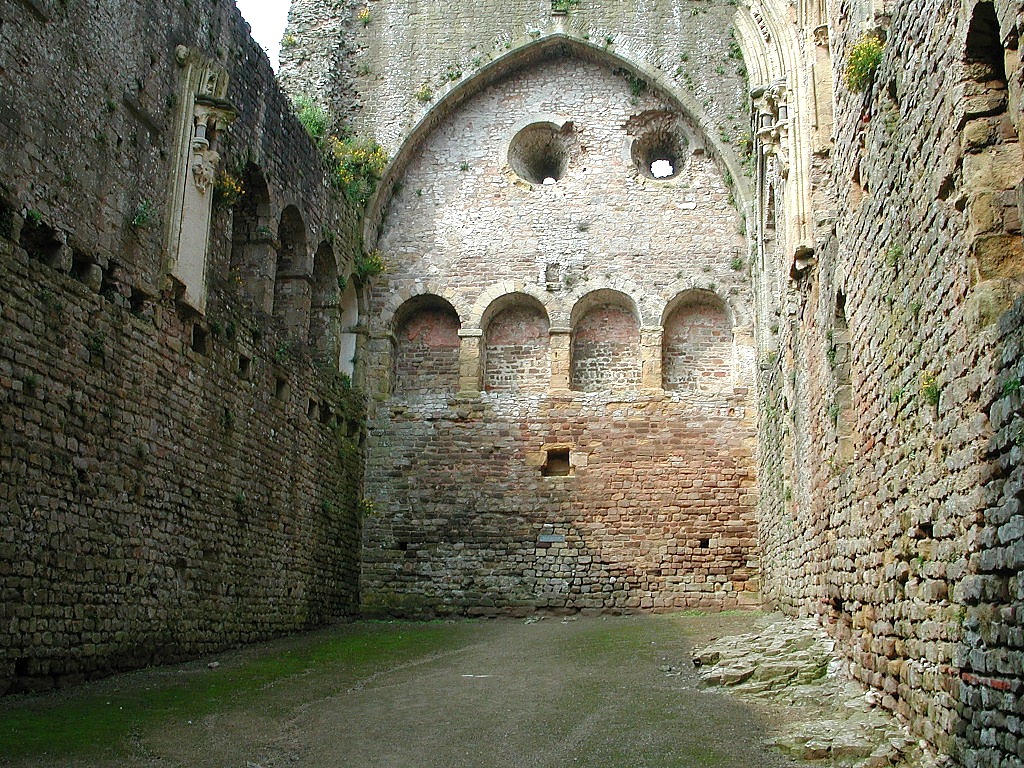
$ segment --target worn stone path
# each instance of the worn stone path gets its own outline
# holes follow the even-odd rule
[[[179,666],[144,671],[58,694],[0,701],[0,764],[18,766],[167,766],[261,768],[349,766],[364,768],[565,768],[686,768],[702,766],[782,768],[799,764],[765,744],[784,732],[788,714],[779,703],[748,701],[702,688],[690,661],[693,649],[721,635],[735,635],[765,623],[756,613],[731,615],[558,618],[420,624],[373,623],[344,626]],[[98,728],[98,739],[85,737]]]

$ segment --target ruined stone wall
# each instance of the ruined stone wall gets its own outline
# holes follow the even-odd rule
[[[686,146],[672,179],[655,181],[631,153],[648,133],[650,116],[672,115],[674,107],[653,89],[638,94],[613,65],[557,55],[495,83],[448,117],[407,162],[377,244],[388,266],[371,293],[370,366],[380,386],[369,442],[368,494],[376,510],[365,527],[362,593],[366,612],[420,615],[584,610],[617,611],[749,605],[758,599],[753,459],[748,280],[736,261],[741,235],[728,188],[699,133],[682,127],[675,146]],[[717,318],[723,376],[705,388],[679,378],[671,392],[663,387],[662,364],[707,332],[704,315],[685,308],[704,307]],[[447,370],[433,392],[406,384],[412,358],[418,371]],[[672,316],[675,342],[663,351],[662,323]],[[458,375],[459,395],[452,396],[452,376]],[[397,376],[388,374],[397,354]]]
[[[859,93],[841,83],[851,48],[863,33],[859,3],[841,3],[835,8],[829,31],[837,86],[836,136],[831,184],[838,198],[833,232],[821,231],[816,261],[781,298],[780,355],[764,355],[761,380],[762,556],[772,602],[793,612],[817,614],[828,622],[856,677],[880,692],[882,704],[906,716],[917,732],[965,765],[1005,766],[1019,763],[1019,729],[1013,713],[1021,683],[1020,648],[1014,629],[1020,603],[1015,581],[1012,446],[1007,442],[1015,401],[1001,388],[1014,377],[1018,358],[1013,315],[995,323],[1019,288],[1020,234],[1015,214],[1021,177],[1018,131],[1019,58],[1014,28],[1021,9],[934,1],[893,5],[890,16],[875,17],[886,39],[882,61],[868,89]],[[978,32],[978,14],[991,14],[992,28]],[[821,210],[821,221],[831,224],[832,211]],[[977,49],[995,45],[996,51],[983,55]]]
[[[185,4],[7,2],[0,29],[0,417],[4,435],[0,448],[0,691],[59,685],[121,669],[195,655],[314,625],[357,608],[363,400],[337,372],[337,357],[323,358],[308,341],[313,252],[330,253],[333,286],[319,292],[320,313],[332,302],[358,243],[354,214],[332,200],[321,157],[297,121],[232,2]],[[208,187],[203,194],[216,195],[203,282],[208,293],[202,314],[182,301],[182,285],[170,277],[167,228],[175,185],[203,182],[200,166],[175,176],[177,125],[192,128],[192,95],[182,104],[181,79],[189,61],[206,62],[217,84],[229,77],[227,97],[239,113],[232,126],[206,135],[223,158],[218,165],[247,186],[237,203]],[[303,300],[265,309],[250,291],[258,269],[270,290],[284,279]],[[300,231],[277,230],[288,205],[298,218]],[[249,246],[250,263],[232,262],[233,240]],[[278,251],[294,256],[290,274],[282,274]],[[202,108],[228,109],[210,98]]]
[[[1021,665],[1021,649],[1024,644],[1024,584],[1020,578],[1024,568],[1024,523],[1021,456],[1024,443],[1024,408],[1021,395],[1024,306],[1019,300],[1013,310],[1001,318],[997,343],[998,373],[980,394],[990,418],[992,432],[986,456],[992,472],[982,488],[985,509],[974,532],[967,576],[958,585],[955,597],[964,607],[963,631],[953,662],[961,669],[958,697],[961,728],[955,735],[955,750],[966,765],[991,765],[1010,764],[1024,752],[1020,705],[1024,681]]]
[[[658,79],[684,102],[692,118],[701,125],[718,151],[738,163],[736,149],[747,129],[745,71],[731,32],[735,5],[725,0],[703,2],[676,0],[659,5],[643,0],[625,3],[584,0],[569,4],[568,12],[554,11],[551,0],[510,0],[497,9],[465,0],[441,3],[430,0],[379,0],[372,3],[296,0],[291,7],[286,47],[282,51],[282,81],[288,92],[309,94],[359,131],[374,135],[393,153],[413,135],[413,126],[425,119],[430,122],[438,104],[479,75],[502,67],[502,61],[517,59],[537,42],[558,36],[618,58],[648,80]],[[349,54],[338,59],[333,52],[341,47]]]

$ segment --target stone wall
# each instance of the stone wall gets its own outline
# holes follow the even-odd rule
[[[794,613],[816,614],[829,624],[856,677],[879,692],[881,703],[906,717],[917,732],[965,765],[1005,766],[1019,764],[1019,728],[1007,700],[1021,686],[1020,647],[1013,630],[1021,599],[1014,591],[1011,458],[1006,440],[992,435],[1016,405],[1001,389],[1017,362],[1012,316],[995,324],[1015,293],[1020,235],[1016,217],[1005,213],[1018,204],[1021,174],[1016,126],[1000,114],[1018,115],[1019,64],[1014,27],[1020,11],[938,1],[894,5],[860,25],[862,3],[844,3],[836,8],[828,31],[837,89],[831,176],[818,178],[823,203],[834,195],[835,207],[820,210],[816,260],[794,265],[792,287],[762,299],[780,308],[778,355],[767,349],[761,357],[760,404],[762,562],[769,601]],[[880,66],[864,92],[842,83],[852,46],[874,27],[886,40]]]
[[[319,347],[310,343],[311,286],[333,270],[333,283],[317,293],[320,313],[338,304],[337,274],[346,274],[358,243],[355,214],[332,198],[322,158],[296,119],[232,2],[208,1],[183,5],[48,3],[8,3],[0,31],[0,416],[5,437],[0,446],[0,692],[58,685],[123,669],[200,654],[314,625],[357,609],[364,402],[338,372],[337,338]],[[175,242],[199,244],[198,272],[186,274],[167,249]],[[216,197],[207,235],[205,218],[176,201],[176,189],[189,187],[200,202]],[[233,212],[229,192],[206,173],[214,167],[241,180],[245,188]],[[266,304],[254,287],[263,285],[271,298],[284,280],[299,300]],[[313,253],[318,250],[332,262],[313,275]],[[201,69],[210,76],[191,91],[189,77]]]
[[[1024,523],[1021,456],[1024,445],[1024,403],[1020,388],[1024,373],[1024,303],[1018,301],[1016,307],[1000,319],[998,373],[980,395],[990,417],[992,432],[986,456],[992,471],[982,489],[985,508],[972,533],[972,547],[968,562],[968,575],[958,584],[955,598],[964,608],[963,632],[953,662],[959,668],[958,711],[962,724],[955,735],[954,751],[966,765],[1009,765],[1024,752],[1020,705],[1024,682],[1021,660],[1024,643],[1024,581]]]
[[[521,613],[532,611],[620,611],[751,605],[758,597],[752,427],[749,282],[737,262],[742,237],[731,194],[703,136],[677,114],[677,107],[654,88],[639,91],[612,60],[603,63],[560,52],[531,64],[450,111],[417,151],[396,161],[402,168],[377,243],[388,268],[371,292],[370,367],[378,385],[371,429],[367,491],[376,508],[364,531],[363,610],[380,614]],[[678,307],[704,301],[717,308],[723,356],[714,363],[729,374],[713,390],[687,385],[666,393],[661,368],[686,346],[663,347],[662,322]],[[668,124],[676,175],[662,180],[651,178],[645,140]]]

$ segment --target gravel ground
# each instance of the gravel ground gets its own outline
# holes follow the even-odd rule
[[[774,700],[750,701],[702,685],[691,661],[695,651],[718,637],[756,631],[768,622],[758,613],[678,615],[409,623],[355,623],[221,655],[190,664],[142,671],[51,695],[8,699],[0,703],[0,764],[22,767],[188,766],[192,768],[261,768],[351,766],[365,768],[696,768],[700,766],[784,768],[801,764],[767,744],[783,736],[793,717],[787,707]]]

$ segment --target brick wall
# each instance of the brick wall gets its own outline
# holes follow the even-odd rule
[[[315,364],[307,340],[308,312],[276,317],[246,289],[260,273],[273,296],[279,218],[286,204],[294,205],[304,231],[287,236],[310,249],[295,256],[312,268],[313,237],[329,237],[345,269],[358,243],[354,213],[331,201],[320,156],[275,85],[266,58],[251,39],[233,3],[212,0],[181,5],[98,3],[84,16],[76,4],[11,4],[0,28],[0,285],[0,477],[0,692],[61,685],[127,668],[184,658],[309,627],[357,610],[364,399],[336,373]],[[218,141],[223,166],[249,183],[256,168],[268,187],[236,218],[225,203],[214,207],[206,273],[209,296],[203,316],[180,303],[164,259],[181,70],[174,50],[179,43],[224,66],[231,78],[228,94],[240,116]],[[251,238],[260,224],[269,228],[236,271],[231,270],[232,241]],[[233,238],[232,221],[254,225]]]
[[[640,334],[636,319],[630,310],[622,307],[607,304],[590,309],[574,326],[571,350],[571,388],[576,391],[595,392],[606,390],[636,388],[640,381]]]

